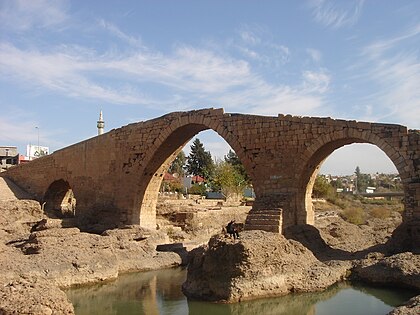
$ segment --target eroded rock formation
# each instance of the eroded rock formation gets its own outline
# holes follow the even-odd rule
[[[290,292],[305,292],[322,290],[344,278],[349,264],[344,262],[332,262],[328,265],[320,261],[305,247],[299,242],[287,239],[282,235],[260,231],[246,231],[241,234],[241,239],[236,241],[221,234],[212,237],[207,245],[193,250],[191,254],[187,280],[183,285],[183,291],[189,298],[196,299],[214,301],[234,302],[259,297],[286,294]]]

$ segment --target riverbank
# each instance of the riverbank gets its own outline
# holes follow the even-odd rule
[[[50,219],[45,216],[38,202],[28,199],[18,199],[16,195],[10,195],[0,189],[0,277],[0,314],[74,314],[73,307],[61,289],[71,286],[112,280],[122,273],[165,268],[179,265],[185,262],[186,249],[181,247],[175,252],[164,252],[156,250],[157,245],[164,244],[182,236],[182,240],[194,244],[194,239],[201,241],[209,236],[196,221],[197,232],[193,233],[168,233],[168,229],[163,228],[157,231],[149,231],[136,226],[130,226],[120,229],[106,231],[101,235],[85,233],[72,226],[71,220]],[[325,274],[326,283],[338,281],[351,270],[361,279],[374,282],[380,280],[387,284],[420,287],[419,283],[420,265],[419,256],[411,253],[388,256],[382,252],[371,253],[368,249],[361,257],[360,248],[365,250],[382,242],[386,241],[389,224],[376,225],[372,228],[349,225],[333,213],[317,219],[318,229],[304,230],[293,234],[304,246],[297,242],[286,240],[281,236],[269,235],[283,240],[272,240],[279,245],[280,252],[286,248],[297,248],[311,257],[312,266],[318,266],[318,270],[325,270],[326,260],[333,260],[328,255],[334,255],[335,260],[341,256],[342,264],[336,277],[330,278]],[[254,258],[266,255],[268,243],[263,241],[268,238],[264,236],[255,248]],[[253,234],[264,233],[252,230],[249,239],[244,233],[242,244],[249,247],[256,238]],[[230,240],[220,233],[218,244],[228,250]],[[312,233],[316,231],[329,243],[314,242]],[[298,279],[304,284],[312,277],[310,272]],[[398,224],[398,215],[389,217],[390,224]],[[281,242],[292,242],[293,246],[280,249]],[[206,232],[213,233],[219,229],[216,224]],[[329,252],[316,249],[329,248]],[[27,198],[22,191],[20,198]],[[220,262],[215,262],[214,267],[220,266]],[[308,237],[312,242],[304,244]],[[305,249],[309,247],[314,254]],[[254,284],[242,282],[247,286]],[[324,257],[320,253],[329,254]],[[249,296],[253,295],[250,289]]]

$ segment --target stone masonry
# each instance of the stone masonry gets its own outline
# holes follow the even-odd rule
[[[383,150],[395,165],[403,182],[405,195],[404,222],[419,222],[420,215],[420,132],[398,125],[340,120],[328,118],[299,117],[281,114],[276,117],[224,113],[223,109],[204,109],[195,111],[171,113],[152,120],[130,124],[57,151],[52,154],[13,168],[2,174],[38,197],[40,201],[48,203],[45,197],[55,182],[65,183],[72,190],[77,201],[76,216],[80,221],[87,220],[99,222],[105,220],[113,222],[117,225],[135,224],[154,229],[156,225],[156,202],[163,175],[184,145],[200,131],[211,129],[218,133],[238,155],[252,179],[256,196],[255,202],[246,222],[246,229],[262,229],[268,231],[282,232],[288,226],[307,223],[312,225],[314,218],[311,199],[312,187],[321,163],[336,149],[351,143],[371,143]],[[410,231],[419,238],[419,228],[417,224]]]

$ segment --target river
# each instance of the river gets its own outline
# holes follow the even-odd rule
[[[182,268],[169,269],[121,275],[116,281],[77,288],[73,288],[66,291],[75,308],[76,315],[128,315],[132,314],[141,315],[258,315],[336,315],[384,315],[417,293],[412,291],[397,289],[372,287],[344,282],[338,284],[322,292],[314,293],[295,294],[279,297],[260,299],[232,304],[219,304],[186,300],[180,288],[186,277],[186,270]]]

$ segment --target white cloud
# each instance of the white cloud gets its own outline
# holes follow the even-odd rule
[[[240,41],[233,40],[233,46],[245,57],[257,62],[266,67],[274,67],[278,68],[289,62],[291,53],[288,47],[282,44],[277,44],[271,33],[262,27],[246,25],[238,32]]]
[[[306,50],[309,55],[314,62],[319,63],[321,61],[322,57],[322,53],[318,50],[311,48],[309,48]]]
[[[371,73],[371,77],[377,80],[383,88],[380,97],[381,104],[385,105],[388,110],[383,116],[389,119],[397,119],[405,123],[410,127],[415,128],[420,128],[419,120],[420,114],[420,62],[417,55],[413,53],[398,56],[388,59],[382,59],[376,66]]]
[[[195,106],[201,101],[206,104],[210,101],[219,103],[212,105],[234,110],[272,114],[283,112],[298,114],[311,114],[323,103],[323,96],[328,90],[330,77],[326,70],[303,72],[301,82],[293,85],[278,83],[270,83],[261,75],[254,71],[249,61],[232,57],[225,52],[217,52],[213,50],[196,48],[186,45],[177,45],[172,53],[166,54],[146,48],[126,52],[110,51],[104,54],[78,46],[62,46],[49,48],[47,53],[30,48],[22,49],[8,43],[0,43],[0,70],[4,80],[12,79],[26,86],[41,89],[45,88],[66,96],[84,99],[87,98],[119,104],[135,104],[154,107],[163,105],[167,111],[177,109],[186,109],[190,106]],[[102,26],[119,38],[138,46],[142,45],[140,40],[127,35],[111,24],[102,21]],[[290,53],[286,46],[266,42],[275,53],[281,63],[286,62]],[[139,88],[143,83],[157,85],[160,91],[154,95],[147,95]],[[247,41],[259,42],[248,34]]]
[[[67,12],[67,0],[32,0],[28,1],[24,0],[16,0],[14,1],[2,1],[0,12],[0,24],[3,27],[20,31],[25,31],[35,27],[43,28],[56,26],[62,23],[68,19]]]
[[[311,92],[318,93],[322,94],[328,91],[329,85],[331,78],[331,77],[327,72],[325,69],[321,69],[319,72],[311,71],[304,71],[303,74],[305,90]]]
[[[410,28],[403,33],[394,37],[388,38],[389,39],[377,40],[375,41],[364,48],[362,54],[367,56],[371,58],[377,58],[381,56],[405,40],[410,40],[408,39],[416,38],[420,33],[420,23]]]
[[[131,46],[140,47],[144,47],[140,38],[136,38],[132,36],[128,35],[122,31],[116,26],[113,24],[108,22],[103,19],[99,19],[99,25],[108,31],[113,35],[127,43],[131,45]]]
[[[261,41],[261,40],[254,32],[247,30],[244,30],[240,31],[240,36],[243,41],[244,42],[251,45],[255,45],[260,43]]]
[[[44,54],[38,51],[25,51],[9,44],[0,44],[0,70],[3,76],[3,79],[10,78],[25,84],[29,84],[36,88],[46,88],[72,97],[91,98],[112,102],[130,104],[151,102],[152,100],[145,98],[139,93],[128,88],[124,88],[117,90],[102,86],[89,79],[85,72],[101,70],[100,63],[90,60],[90,56],[85,56],[78,54],[67,53],[59,51],[48,54]]]
[[[363,8],[364,0],[349,0],[343,1],[321,0],[309,0],[308,3],[309,8],[312,9],[313,16],[316,21],[328,27],[339,28],[345,26],[351,26],[355,24],[358,20],[361,14],[362,8]]]

